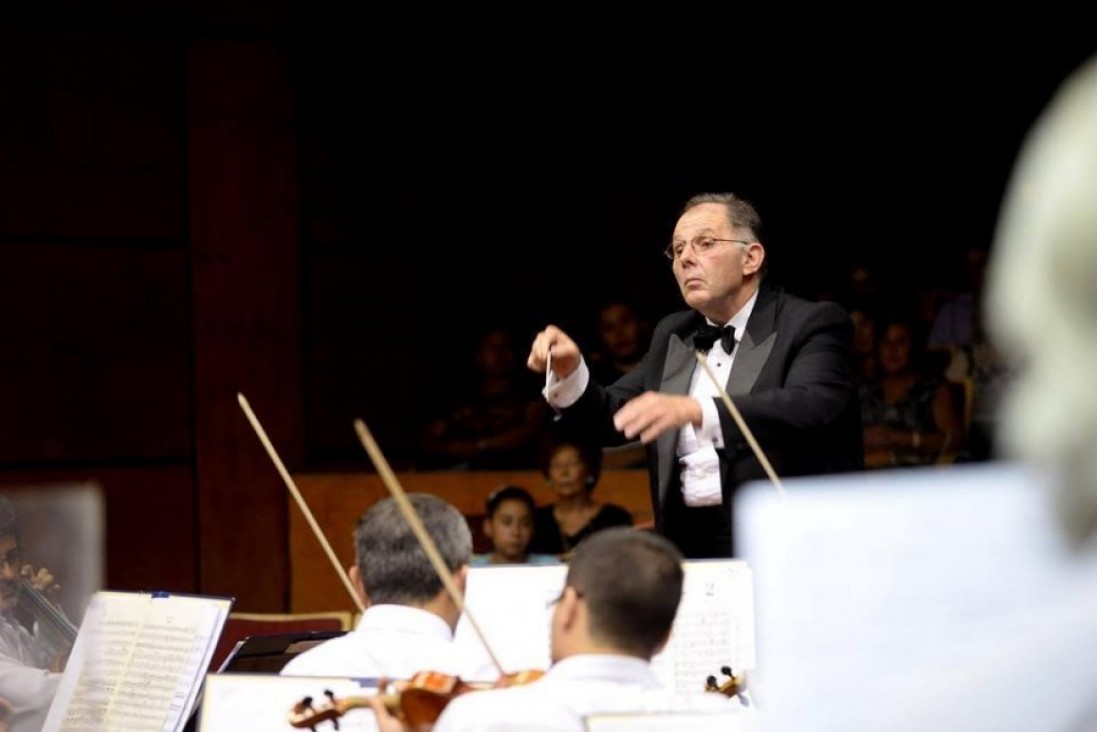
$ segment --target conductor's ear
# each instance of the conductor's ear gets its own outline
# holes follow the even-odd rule
[[[763,245],[759,242],[751,242],[746,247],[743,270],[745,274],[754,274],[760,271],[765,259],[765,250]]]

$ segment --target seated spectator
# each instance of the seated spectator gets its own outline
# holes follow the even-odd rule
[[[558,564],[559,558],[551,554],[529,554],[529,546],[533,533],[533,514],[536,507],[533,497],[527,490],[518,486],[507,485],[495,491],[488,497],[482,531],[493,547],[489,553],[474,555],[470,566],[480,566],[494,564]]]
[[[534,529],[529,551],[567,556],[579,542],[596,531],[613,526],[630,526],[634,523],[631,514],[621,506],[597,502],[592,496],[600,476],[602,454],[599,448],[565,440],[553,442],[545,453],[542,471],[558,498],[553,504],[539,507],[534,511]]]
[[[492,328],[483,334],[478,343],[474,358],[475,373],[457,391],[442,398],[446,406],[427,422],[423,432],[417,466],[422,469],[527,469],[536,466],[536,448],[547,420],[547,408],[536,383],[516,361],[511,335],[506,328]]]
[[[961,273],[963,280],[957,292],[949,299],[942,303],[940,309],[935,314],[927,342],[927,347],[930,353],[942,354],[945,365],[958,348],[971,342],[977,323],[977,308],[982,295],[988,258],[988,248],[984,246],[971,246],[965,250]]]
[[[981,313],[980,300],[976,308],[976,325],[970,341],[960,346],[954,353],[945,373],[945,378],[953,383],[964,384],[970,391],[970,405],[968,435],[964,454],[965,460],[980,461],[992,459],[1000,399],[1012,371],[1009,365],[989,338],[984,327]]]
[[[877,375],[875,379],[862,385],[859,394],[862,410],[866,468],[919,465],[952,460],[964,439],[961,410],[949,386],[940,379],[924,375],[916,349],[922,341],[914,335],[915,327],[910,319],[891,317],[882,319],[877,334]]]
[[[634,368],[640,361],[649,346],[649,324],[639,316],[635,308],[624,299],[612,299],[598,310],[596,326],[597,344],[589,355],[589,366],[592,378],[601,385],[609,385]],[[646,449],[640,441],[634,441],[625,445],[603,449],[603,463],[605,467],[620,469],[644,467],[647,463]]]
[[[621,300],[612,300],[599,309],[596,324],[597,345],[589,354],[589,367],[593,378],[601,384],[608,385],[630,371],[638,364],[648,347],[648,328],[628,302]]]
[[[876,366],[876,348],[875,343],[876,319],[876,311],[869,301],[859,301],[851,304],[847,309],[854,327],[853,342],[856,375],[859,383],[865,383],[872,380],[875,376]]]

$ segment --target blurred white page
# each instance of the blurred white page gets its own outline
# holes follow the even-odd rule
[[[283,676],[271,674],[242,674],[228,673],[206,675],[198,729],[202,732],[274,732],[308,728],[295,726],[289,722],[294,706],[307,697],[312,697],[316,729],[338,729],[342,732],[354,732],[377,729],[373,711],[367,708],[352,707],[357,700],[376,693],[376,686],[363,686],[351,679],[339,678]],[[294,719],[300,724],[304,724],[309,713],[301,710]],[[325,689],[335,694],[335,703],[325,696]]]
[[[754,699],[776,730],[862,730],[867,719],[880,729],[899,729],[879,721],[916,717],[897,712],[941,709],[965,694],[963,685],[937,685],[935,693],[911,694],[913,689],[935,689],[933,682],[963,667],[977,668],[989,654],[1044,627],[1077,576],[1079,562],[1072,561],[1052,519],[1045,477],[1012,464],[986,464],[875,472],[786,480],[784,502],[768,483],[752,483],[740,489],[735,506],[736,553],[751,564],[755,577],[758,667],[749,680]],[[1032,698],[1027,671],[1022,663],[1003,670],[997,707],[1016,718],[1018,708],[1039,711],[1049,700]],[[932,729],[959,729],[943,724]]]
[[[585,718],[585,732],[738,732],[755,729],[752,725],[758,723],[753,715],[747,715],[737,712],[720,713],[702,712],[667,712],[663,713],[605,714],[591,715]]]

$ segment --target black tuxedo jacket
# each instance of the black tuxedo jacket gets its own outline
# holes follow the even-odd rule
[[[810,302],[763,284],[736,352],[726,390],[779,477],[860,470],[863,466],[863,442],[860,411],[852,362],[852,323],[843,309],[833,302]],[[635,369],[607,387],[592,381],[578,401],[561,412],[561,428],[609,446],[627,441],[612,425],[612,417],[626,401],[647,391],[688,395],[693,370],[701,368],[696,359],[692,333],[705,320],[698,312],[686,309],[663,318],[655,328],[648,353]],[[721,399],[715,398],[725,442],[720,454],[723,506],[730,518],[734,488],[745,481],[768,477]],[[665,512],[670,491],[680,491],[676,450],[679,435],[676,429],[647,446],[651,493],[657,531],[664,532]]]

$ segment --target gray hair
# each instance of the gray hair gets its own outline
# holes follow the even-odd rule
[[[681,553],[667,539],[647,530],[624,527],[614,527],[598,531],[580,542],[570,561],[566,585],[574,588],[587,604],[590,620],[590,632],[595,638],[631,655],[650,659],[669,635],[679,606],[684,578]]]
[[[386,498],[373,505],[359,520],[355,529],[356,561],[371,604],[419,605],[435,597],[445,587],[394,499]],[[421,493],[410,493],[408,499],[435,544],[448,569],[455,571],[469,563],[472,551],[472,539],[467,520],[457,509],[437,496]]]
[[[686,202],[679,213],[679,217],[693,208],[703,204],[712,203],[724,205],[727,211],[728,220],[733,228],[748,230],[753,240],[758,238],[762,224],[760,216],[753,205],[744,199],[730,192],[723,193],[701,193],[693,196]]]

